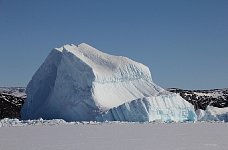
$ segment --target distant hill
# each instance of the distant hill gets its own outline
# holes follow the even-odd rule
[[[196,110],[198,109],[202,109],[205,110],[208,105],[209,105],[220,108],[227,107],[228,107],[228,89],[220,89],[202,90],[186,90],[175,88],[169,88],[168,91],[179,94],[180,96],[189,102],[193,104]]]

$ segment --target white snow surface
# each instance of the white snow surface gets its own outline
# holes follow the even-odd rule
[[[77,46],[73,44],[53,49],[45,61],[34,75],[32,79],[29,83],[26,90],[27,98],[22,108],[21,115],[23,119],[36,119],[40,118],[49,119],[63,119],[67,121],[95,121],[98,116],[115,107],[130,103],[134,100],[147,98],[154,102],[162,100],[162,98],[154,99],[150,97],[161,95],[167,95],[172,98],[173,97],[172,105],[166,105],[167,100],[163,102],[164,108],[168,110],[172,110],[171,106],[175,106],[179,107],[178,111],[181,111],[185,109],[192,114],[194,113],[194,109],[191,104],[182,105],[184,99],[180,98],[175,102],[176,95],[165,91],[165,90],[153,83],[149,68],[142,64],[121,56],[115,56],[104,53],[84,43]],[[135,110],[140,111],[140,107],[133,110],[128,113],[135,113]],[[160,105],[156,105],[149,108],[156,108],[159,110]],[[135,120],[130,118],[125,121],[131,120],[138,121],[146,119]],[[179,122],[185,117],[180,116]],[[195,120],[194,114],[193,116],[190,120]],[[175,107],[173,112],[177,112]],[[179,121],[176,117],[175,121]],[[163,116],[163,113],[158,114]]]
[[[198,115],[198,120],[201,121],[221,121],[228,122],[228,107],[223,108],[219,108],[211,106],[208,106],[206,110],[205,111],[200,109],[196,111],[197,117]]]
[[[149,150],[153,149],[160,150],[227,150],[228,144],[227,140],[228,136],[227,129],[228,131],[228,124],[226,123],[213,122],[181,123],[171,123],[167,124],[163,123],[129,123],[115,122],[97,123],[93,122],[83,123],[74,122],[68,123],[61,120],[28,120],[21,124],[17,119],[7,121],[5,118],[5,122],[13,122],[16,124],[6,127],[0,127],[0,150],[42,150],[46,149],[51,150],[105,150],[136,150],[140,149],[145,150]],[[27,125],[23,125],[27,122]]]

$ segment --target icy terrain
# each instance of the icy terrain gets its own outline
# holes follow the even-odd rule
[[[48,122],[42,121],[46,123],[38,124],[38,120],[36,125],[32,125],[19,127],[0,127],[0,150],[42,150],[46,149],[51,150],[124,150],[149,150],[153,149],[158,150],[227,150],[228,146],[227,137],[228,139],[228,124],[224,123],[173,123],[167,124],[145,123],[141,124],[137,123],[104,123],[100,124],[88,123],[81,124],[73,123],[67,123],[63,121],[56,120]]]
[[[175,94],[171,94],[153,83],[149,68],[140,63],[134,61],[125,57],[119,56],[115,56],[104,53],[84,43],[77,46],[73,44],[54,49],[51,52],[42,65],[35,74],[26,89],[27,99],[21,110],[22,119],[37,119],[41,117],[45,119],[54,119],[59,118],[68,121],[95,121],[100,116],[106,113],[111,109],[118,107],[122,109],[116,109],[119,116],[123,116],[126,111],[129,114],[124,119],[116,117],[106,117],[105,120],[140,121],[150,121],[155,120],[160,117],[167,121],[182,121],[187,120],[196,121],[196,115],[193,106],[180,97]],[[145,103],[140,104],[133,102],[138,99],[146,99]],[[139,115],[135,118],[130,117],[138,112],[143,115]],[[167,112],[173,113],[173,115],[167,116]],[[130,107],[121,107],[127,105]],[[157,113],[153,113],[152,111],[157,111]]]
[[[103,121],[107,120],[112,121],[128,121],[135,122],[140,121],[138,122],[155,121],[170,122],[174,121],[176,122],[181,121],[181,122],[190,120],[191,121],[197,120],[197,116],[196,116],[192,106],[187,101],[183,101],[183,100],[179,95],[168,93],[167,94],[163,93],[161,95],[148,97],[135,100],[128,103],[125,103],[121,105],[116,108],[113,108],[99,116],[97,118],[98,121]]]
[[[208,106],[206,110],[202,110],[200,109],[196,111],[198,118],[199,121],[221,121],[228,122],[228,107],[224,108],[219,108],[211,106]]]

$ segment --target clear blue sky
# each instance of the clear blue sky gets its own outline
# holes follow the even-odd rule
[[[26,86],[34,73],[44,60],[52,48],[57,47],[70,43],[79,44],[83,42],[87,43],[107,53],[126,56],[147,65],[151,70],[154,81],[159,85],[163,87],[176,87],[190,89],[200,89],[221,88],[228,87],[228,0],[0,0],[0,86]]]

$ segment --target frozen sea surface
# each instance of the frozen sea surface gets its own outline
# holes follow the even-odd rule
[[[47,123],[41,124],[22,126],[0,127],[0,149],[3,150],[76,150],[150,150],[154,149],[157,150],[228,150],[228,123],[215,123],[203,122],[197,123],[171,123],[167,124],[163,123],[105,123],[100,124],[94,123],[67,123],[62,122],[58,123]]]

